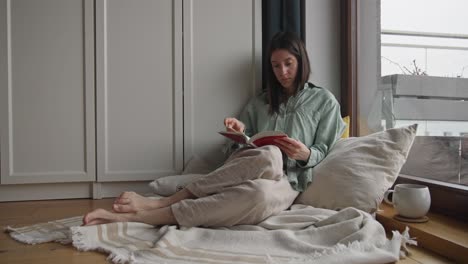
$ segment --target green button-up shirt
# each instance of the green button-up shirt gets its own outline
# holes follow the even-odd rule
[[[312,181],[313,167],[319,163],[325,156],[336,140],[340,138],[346,126],[341,117],[339,104],[333,95],[327,90],[307,83],[304,88],[294,96],[290,97],[287,102],[280,104],[279,113],[270,114],[265,92],[260,95],[251,99],[244,109],[239,118],[246,126],[245,135],[252,136],[261,131],[281,131],[286,133],[290,137],[300,141],[310,148],[311,153],[308,161],[297,161],[289,158],[283,154],[283,160],[286,174],[293,189],[301,192],[305,190],[310,182]]]

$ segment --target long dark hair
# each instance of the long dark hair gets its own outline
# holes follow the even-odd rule
[[[270,61],[273,52],[279,49],[283,49],[294,55],[297,60],[298,64],[297,74],[294,83],[296,93],[302,89],[309,78],[310,72],[310,64],[307,52],[301,39],[295,34],[291,32],[278,32],[273,37],[270,42],[266,58],[268,67],[267,66],[266,79],[266,87],[268,94],[268,102],[270,106],[270,113],[278,113],[282,98],[284,98],[283,89],[275,75]]]

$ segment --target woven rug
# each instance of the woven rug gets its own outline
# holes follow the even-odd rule
[[[409,238],[407,229],[402,235],[394,230],[392,239],[387,239],[384,228],[369,214],[353,208],[347,208],[338,212],[301,205],[294,205],[291,209],[269,218],[257,225],[246,225],[227,228],[186,228],[175,226],[156,227],[140,223],[115,223],[81,227],[81,217],[70,218],[18,228],[8,227],[11,237],[24,243],[33,244],[54,241],[62,243],[72,243],[79,251],[97,250],[109,253],[109,260],[115,263],[315,263],[374,263],[389,263],[397,261],[404,255],[407,244],[416,244]]]

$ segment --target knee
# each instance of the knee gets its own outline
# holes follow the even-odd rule
[[[260,148],[261,153],[262,154],[257,157],[260,159],[261,164],[265,164],[267,166],[271,167],[273,171],[280,173],[282,173],[283,169],[283,159],[281,151],[277,146],[269,145]]]
[[[273,157],[274,158],[282,158],[282,154],[280,148],[276,146],[272,145],[268,145],[261,147],[261,149],[267,152],[269,156]]]

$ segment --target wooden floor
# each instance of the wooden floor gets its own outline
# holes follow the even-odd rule
[[[2,229],[7,226],[22,226],[42,222],[75,216],[82,215],[90,210],[97,208],[109,208],[114,199],[93,200],[87,199],[80,199],[78,200],[61,200],[0,203],[0,226]],[[75,263],[91,263],[95,264],[106,263],[106,254],[97,252],[82,252],[78,251],[70,245],[63,245],[56,243],[48,243],[33,245],[27,245],[17,242],[10,238],[8,234],[0,232],[0,264],[28,264],[32,263],[36,264]],[[445,259],[418,248],[412,248],[412,254],[409,258],[399,261],[398,264],[411,264],[422,263],[426,264],[439,263],[452,263]]]

